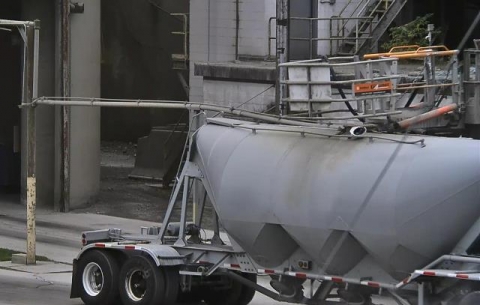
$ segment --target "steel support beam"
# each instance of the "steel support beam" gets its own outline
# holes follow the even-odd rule
[[[63,105],[61,114],[62,118],[62,129],[61,141],[62,145],[61,162],[61,202],[60,210],[64,212],[68,212],[70,208],[70,106]],[[70,97],[70,14],[70,0],[61,0],[61,32],[60,42],[61,54],[61,97]]]
[[[276,13],[276,47],[277,65],[277,69],[276,98],[276,103],[278,107],[280,115],[286,114],[286,108],[283,99],[287,97],[286,92],[286,85],[283,83],[287,77],[285,68],[280,67],[281,64],[288,62],[289,56],[288,47],[289,43],[289,28],[290,22],[289,18],[290,0],[277,0]]]

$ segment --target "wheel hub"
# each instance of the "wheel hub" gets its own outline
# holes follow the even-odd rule
[[[142,300],[146,292],[146,275],[144,271],[139,269],[135,269],[130,272],[125,281],[125,286],[127,294],[131,300],[138,301]]]
[[[93,296],[97,296],[102,290],[104,283],[104,277],[103,272],[101,268],[98,264],[94,262],[89,262],[86,266],[82,275],[82,283],[85,291],[88,295]]]

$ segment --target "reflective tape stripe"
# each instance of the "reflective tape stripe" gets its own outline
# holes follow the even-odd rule
[[[241,266],[238,264],[224,264],[224,267],[227,268],[237,269],[241,269]]]
[[[267,274],[275,274],[278,273],[274,270],[268,269],[258,269],[259,274],[260,273]],[[280,273],[282,272],[277,272]]]
[[[303,273],[293,272],[288,272],[287,275],[298,278],[305,279],[307,278],[307,274]]]

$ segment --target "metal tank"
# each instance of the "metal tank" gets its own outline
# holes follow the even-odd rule
[[[451,250],[480,216],[480,141],[453,138],[366,134],[358,138],[340,134],[334,129],[311,129],[216,120],[200,128],[196,135],[196,160],[206,178],[206,187],[223,226],[232,240],[243,248],[258,265],[271,268],[279,266],[290,260],[295,253],[302,251],[326,274],[344,275],[358,266],[366,256],[372,257],[376,264],[393,278],[399,280]]]

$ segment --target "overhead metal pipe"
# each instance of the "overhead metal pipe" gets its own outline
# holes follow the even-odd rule
[[[149,108],[178,109],[184,109],[202,111],[211,111],[232,114],[258,120],[266,122],[296,126],[314,127],[318,127],[320,124],[303,122],[287,119],[280,116],[256,113],[244,110],[236,109],[231,107],[227,107],[208,104],[194,103],[175,101],[129,100],[118,100],[94,98],[90,99],[86,98],[74,98],[66,99],[58,98],[42,97],[34,101],[34,105],[52,105],[75,106],[89,106],[112,107],[126,107]]]

